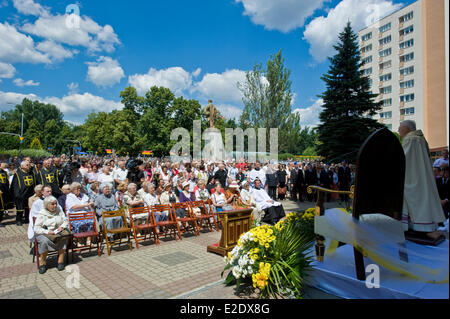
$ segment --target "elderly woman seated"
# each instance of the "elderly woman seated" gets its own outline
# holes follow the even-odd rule
[[[124,198],[123,203],[129,207],[127,208],[132,208],[143,207],[145,204],[145,202],[141,196],[137,191],[137,185],[134,183],[130,183],[127,188],[127,192],[124,194]],[[145,213],[141,214],[137,214],[133,216],[133,222],[137,225],[139,225],[147,222],[147,215],[148,214]],[[130,216],[129,214],[127,218],[129,222],[130,220]]]
[[[146,190],[143,197],[145,204],[150,208],[155,205],[159,205],[160,203],[159,199],[156,193],[156,189],[154,184],[149,182],[147,182],[147,184],[145,188]],[[164,221],[168,219],[168,212],[155,212],[155,222]]]
[[[58,251],[58,270],[61,271],[65,269],[64,261],[65,251],[69,237],[57,237],[57,234],[62,233],[68,228],[69,223],[63,211],[58,206],[57,198],[51,196],[44,198],[44,207],[40,212],[36,220],[34,227],[35,236],[38,243],[38,250],[41,258],[39,272],[40,274],[44,274],[47,269],[46,260],[49,251]]]
[[[97,224],[99,229],[97,230],[103,230],[103,223],[102,212],[116,211],[120,209],[116,199],[111,193],[112,185],[107,183],[104,183],[99,186],[100,195],[97,196],[95,202],[95,207],[96,215],[98,222]],[[115,229],[123,227],[123,222],[122,217],[118,216],[116,217],[111,217],[105,218],[105,222],[108,229]],[[108,234],[109,238],[113,236],[112,234]]]
[[[232,210],[233,210],[233,207],[229,204],[233,201],[234,197],[231,197],[227,199],[225,195],[222,191],[222,187],[220,183],[217,183],[216,186],[215,191],[211,196],[212,202],[217,212]]]
[[[67,218],[73,213],[88,212],[93,211],[94,207],[94,202],[90,201],[89,197],[85,194],[81,193],[82,187],[80,183],[74,181],[70,187],[71,193],[67,195],[65,206],[66,205]],[[94,220],[76,220],[71,222],[71,228],[74,233],[80,233],[92,231],[94,226]],[[91,243],[90,242],[90,238],[87,238],[87,244]]]

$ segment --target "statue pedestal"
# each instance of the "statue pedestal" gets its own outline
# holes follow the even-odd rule
[[[241,235],[249,231],[252,224],[252,215],[253,209],[242,209],[240,210],[226,211],[218,213],[222,226],[222,235],[219,243],[207,246],[207,252],[212,252],[224,256],[233,249],[236,245]]]
[[[225,154],[224,145],[222,140],[222,136],[221,132],[217,129],[213,128],[208,128],[203,134],[203,138],[205,141],[205,146],[202,153],[202,158],[207,159],[211,161],[218,161],[225,160]]]

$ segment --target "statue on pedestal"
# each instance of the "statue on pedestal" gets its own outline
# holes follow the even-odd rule
[[[204,110],[206,114],[206,118],[208,119],[210,124],[210,128],[214,128],[214,125],[216,117],[220,117],[220,118],[225,119],[223,116],[221,116],[219,110],[213,105],[213,101],[211,100],[208,101],[209,104],[206,106]]]

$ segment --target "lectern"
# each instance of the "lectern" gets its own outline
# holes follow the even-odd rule
[[[249,231],[252,224],[252,213],[253,209],[241,209],[237,210],[218,212],[218,213],[222,226],[222,232],[220,242],[207,247],[207,252],[211,252],[219,254],[224,256],[233,249],[236,245],[241,235]]]

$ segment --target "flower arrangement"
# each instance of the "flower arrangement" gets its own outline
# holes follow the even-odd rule
[[[248,283],[263,298],[271,297],[275,298],[293,296],[300,298],[304,279],[309,268],[312,258],[308,253],[315,237],[311,235],[311,228],[314,218],[314,208],[313,211],[308,211],[297,213],[289,213],[284,220],[279,221],[275,226],[264,225],[253,228],[241,236],[233,250],[224,258],[226,263],[224,272],[231,269],[225,280],[225,285],[236,284],[238,288],[244,282]],[[312,225],[312,234],[315,233]]]

